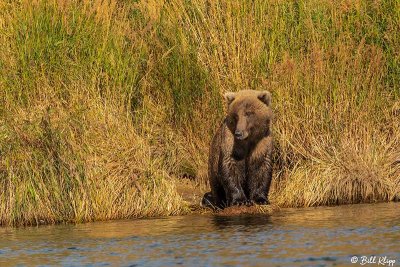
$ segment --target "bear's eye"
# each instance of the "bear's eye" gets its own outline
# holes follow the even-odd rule
[[[238,120],[238,115],[236,114],[235,113],[232,117],[232,123],[235,124]]]
[[[237,120],[237,115],[235,114],[228,117],[228,123],[231,124],[235,124]]]
[[[254,115],[254,112],[250,111],[249,111],[245,113],[245,116],[249,117],[250,116]]]

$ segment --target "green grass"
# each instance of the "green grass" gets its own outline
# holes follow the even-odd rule
[[[272,92],[275,117],[273,132],[276,140],[275,170],[271,201],[280,206],[308,206],[395,200],[400,198],[400,5],[397,0],[379,1],[323,1],[309,0],[287,1],[208,1],[204,0],[142,1],[82,1],[72,0],[50,1],[0,1],[0,188],[0,225],[15,225],[100,220],[181,214],[188,213],[188,206],[176,189],[177,178],[186,175],[194,177],[200,188],[206,181],[208,146],[213,133],[224,116],[223,92],[243,89],[268,90]]]

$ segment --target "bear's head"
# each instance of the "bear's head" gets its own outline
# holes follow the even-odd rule
[[[244,90],[235,93],[231,92],[226,93],[224,96],[228,104],[228,113],[226,119],[226,124],[233,136],[238,150],[246,150],[250,146],[257,143],[261,138],[269,134],[271,118],[272,118],[271,101],[271,95],[269,91]],[[248,153],[245,151],[237,151],[237,155],[240,159]]]

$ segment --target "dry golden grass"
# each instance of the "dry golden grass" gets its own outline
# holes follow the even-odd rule
[[[206,0],[138,1],[19,0],[13,1],[0,0],[0,189],[0,224],[17,225],[63,222],[73,222],[181,214],[189,212],[189,206],[176,191],[182,187],[179,177],[186,176],[192,178],[196,194],[205,189],[208,147],[211,136],[223,117],[224,107],[221,95],[226,91],[250,89],[271,91],[276,116],[273,130],[277,146],[275,172],[270,201],[279,206],[308,206],[398,200],[400,195],[400,3],[396,1],[320,1],[312,0],[290,1],[210,1]]]

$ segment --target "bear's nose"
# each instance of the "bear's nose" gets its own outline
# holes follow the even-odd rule
[[[241,138],[243,135],[242,131],[238,130],[236,130],[234,134],[236,138]]]

